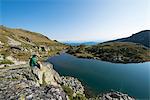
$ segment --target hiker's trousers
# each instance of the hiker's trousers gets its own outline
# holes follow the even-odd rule
[[[42,82],[43,74],[43,70],[42,72],[39,68],[35,67],[32,67],[32,72],[36,78],[36,81],[40,84],[44,83]]]

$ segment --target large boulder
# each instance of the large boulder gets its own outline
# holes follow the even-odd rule
[[[26,61],[18,61],[20,60],[13,58],[15,57],[9,56],[7,56],[6,59],[13,62],[13,64],[11,65],[7,65],[10,66],[14,66],[24,64],[26,64]]]
[[[61,84],[61,79],[58,73],[53,69],[53,65],[49,63],[42,63],[43,79],[44,84],[48,85],[49,84],[56,86],[61,86],[58,84]]]

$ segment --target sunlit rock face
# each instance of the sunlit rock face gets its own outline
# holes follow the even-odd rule
[[[43,63],[42,66],[43,82],[43,84],[49,85],[50,84],[56,86],[61,86],[58,84],[61,84],[61,79],[58,73],[53,69],[53,65],[49,63]]]

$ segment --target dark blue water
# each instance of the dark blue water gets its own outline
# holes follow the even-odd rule
[[[48,59],[49,63],[50,62],[54,65],[54,69],[60,73],[62,75],[66,75],[73,76],[79,79],[84,85],[88,86],[91,90],[92,91],[97,94],[98,93],[109,91],[112,89],[118,91],[125,93],[128,93],[129,95],[139,99],[150,99],[150,62],[145,63],[133,64],[116,64],[102,61],[89,59],[85,59],[77,58],[71,55],[65,53],[58,56],[54,56],[54,57]]]

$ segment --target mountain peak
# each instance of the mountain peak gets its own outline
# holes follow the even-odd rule
[[[130,37],[118,39],[117,40],[107,41],[110,42],[129,42],[138,43],[143,45],[147,47],[150,47],[150,30],[143,30],[139,32],[131,35]]]

